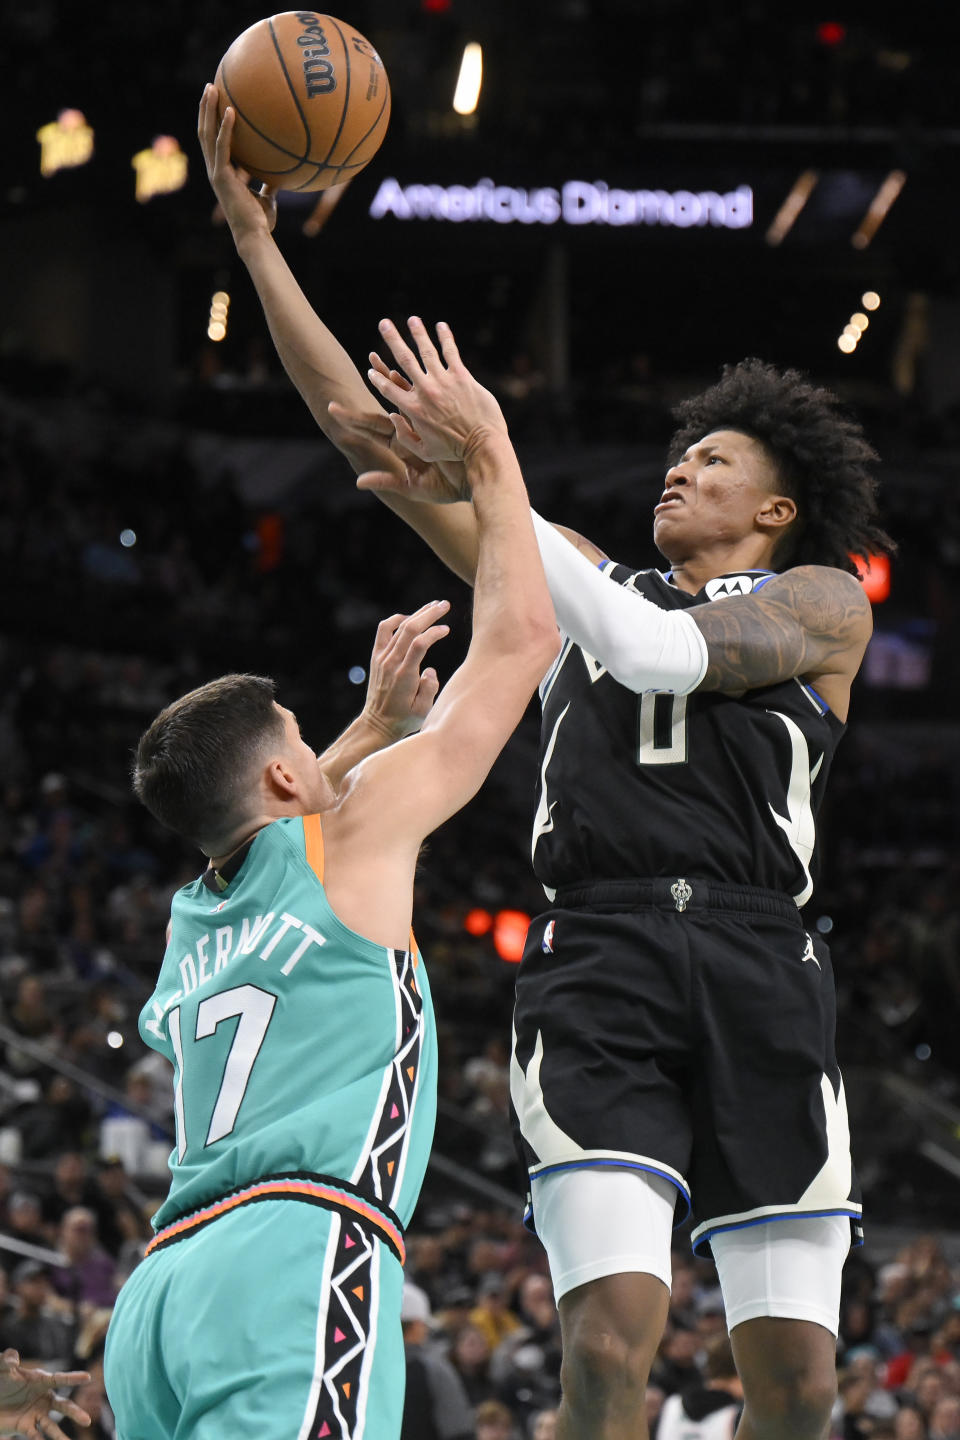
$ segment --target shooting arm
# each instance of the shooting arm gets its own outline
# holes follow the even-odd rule
[[[357,474],[374,470],[403,477],[405,465],[385,440],[371,431],[341,424],[329,408],[331,402],[356,415],[383,410],[344,348],[315,312],[271,236],[256,231],[237,239],[237,250],[257,290],[274,346],[285,370],[322,431],[343,454]],[[395,490],[379,489],[379,498],[424,539],[450,569],[471,583],[476,564],[475,520],[469,504],[438,506],[415,503]]]

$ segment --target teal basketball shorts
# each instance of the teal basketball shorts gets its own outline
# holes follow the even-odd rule
[[[344,1208],[330,1209],[294,1198],[256,1198],[262,1202],[241,1204],[161,1245],[136,1268],[120,1292],[106,1341],[105,1382],[120,1440],[334,1440],[395,1440],[401,1428],[405,1372],[400,1316],[403,1279],[401,1253],[378,1226]]]

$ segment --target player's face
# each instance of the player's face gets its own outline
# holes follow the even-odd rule
[[[738,544],[754,532],[758,515],[769,506],[776,493],[776,470],[762,446],[750,436],[732,429],[712,432],[689,448],[683,457],[666,474],[663,494],[654,511],[654,541],[661,553],[674,564],[689,559],[703,548]]]
[[[281,706],[277,706],[284,720],[285,734],[285,759],[297,782],[299,795],[302,799],[305,814],[317,813],[332,806],[335,797],[331,784],[319,766],[317,755],[302,737],[295,714]]]

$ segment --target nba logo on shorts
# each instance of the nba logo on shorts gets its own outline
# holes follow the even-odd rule
[[[546,926],[544,932],[541,942],[541,948],[544,953],[553,953],[553,941],[555,926],[555,920],[550,920]]]

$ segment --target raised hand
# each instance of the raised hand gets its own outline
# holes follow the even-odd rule
[[[506,423],[494,396],[477,382],[463,364],[450,327],[443,322],[437,323],[439,354],[420,318],[411,316],[408,325],[418,352],[414,354],[391,321],[382,320],[379,327],[399,370],[399,375],[378,359],[371,367],[367,376],[376,390],[401,413],[389,416],[401,447],[420,460],[441,463],[462,462],[483,437],[494,430],[507,435]]]
[[[434,601],[423,606],[411,616],[396,614],[382,621],[378,627],[370,664],[370,673],[364,710],[367,718],[395,739],[417,730],[431,710],[439,689],[437,672],[431,666],[421,673],[420,666],[427,651],[435,642],[449,634],[449,626],[439,622],[449,609],[449,601]]]
[[[0,1355],[0,1435],[25,1437],[29,1440],[68,1440],[66,1434],[50,1415],[54,1410],[83,1426],[92,1422],[89,1414],[73,1401],[54,1394],[58,1387],[81,1384],[91,1378],[86,1372],[48,1372],[22,1366],[18,1352],[10,1348]]]
[[[436,504],[446,504],[469,499],[470,494],[463,465],[459,462],[448,462],[442,466],[422,460],[402,444],[391,415],[379,408],[364,412],[351,411],[337,402],[329,402],[328,409],[331,417],[344,429],[365,440],[374,439],[392,452],[401,462],[404,471],[372,470],[361,472],[356,483],[360,490],[391,491],[410,499]],[[406,387],[407,383],[399,371],[390,371],[378,355],[370,354],[371,365],[379,366],[399,385]]]
[[[236,111],[227,106],[221,123],[218,112],[218,89],[210,83],[205,88],[201,99],[198,118],[198,134],[209,180],[237,244],[245,234],[258,231],[272,232],[276,223],[276,193],[263,185],[257,195],[250,190],[248,174],[231,162],[231,147]]]

